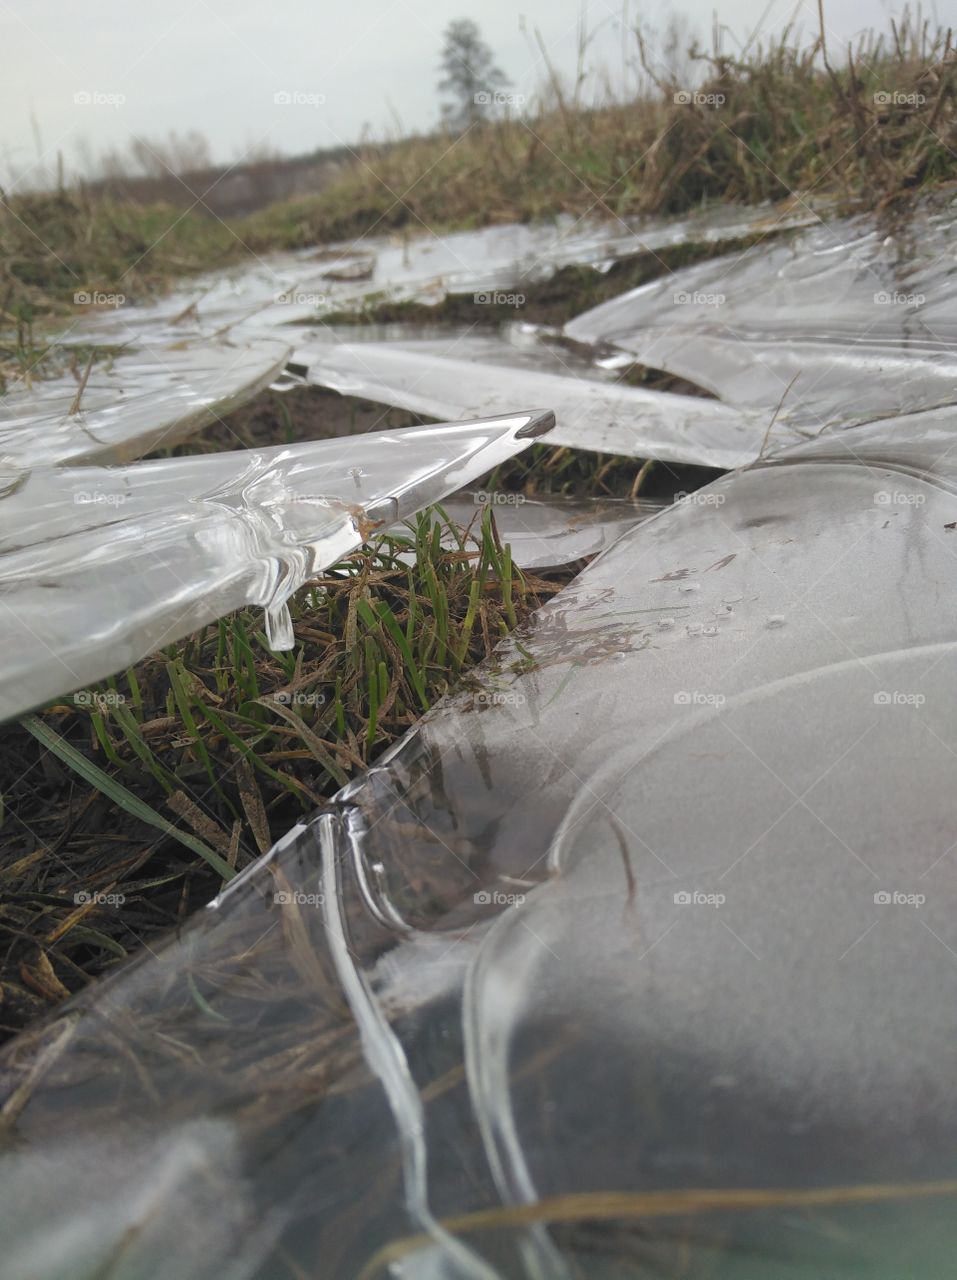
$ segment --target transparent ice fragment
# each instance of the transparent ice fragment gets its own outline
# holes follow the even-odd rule
[[[284,649],[293,643],[287,600],[311,577],[355,549],[373,533],[458,489],[519,451],[549,428],[551,414],[530,411],[483,421],[374,433],[345,439],[146,462],[123,468],[36,468],[0,499],[0,648],[4,678],[0,692],[0,715],[6,717],[119,670],[223,614],[250,604],[266,608],[269,638]],[[361,473],[361,493],[356,491],[356,473]]]

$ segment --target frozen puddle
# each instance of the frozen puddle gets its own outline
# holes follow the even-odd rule
[[[564,328],[564,336],[592,352],[592,365],[540,343],[538,366],[512,337],[489,338],[459,333],[417,339],[402,335],[392,341],[319,343],[296,352],[310,382],[442,418],[496,412],[517,401],[551,404],[559,420],[554,443],[592,450],[733,469],[782,452],[825,429],[853,426],[880,418],[952,405],[957,384],[957,256],[954,249],[954,213],[921,211],[892,233],[864,217],[831,220],[658,278],[573,319]],[[630,387],[600,375],[630,360],[685,378],[718,398],[710,400]]]

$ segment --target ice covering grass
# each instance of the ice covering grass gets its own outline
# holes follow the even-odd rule
[[[269,649],[259,611],[235,613],[96,687],[58,700],[31,720],[31,730],[9,727],[0,746],[7,816],[0,828],[5,913],[0,928],[13,950],[1,976],[0,1030],[13,1030],[140,945],[143,938],[214,895],[223,875],[242,868],[378,756],[565,580],[522,574],[498,537],[491,508],[484,506],[469,532],[448,524],[438,508],[419,516],[406,536],[383,536],[315,582],[292,603],[297,646],[284,654]],[[442,534],[454,530],[454,547],[442,548]]]

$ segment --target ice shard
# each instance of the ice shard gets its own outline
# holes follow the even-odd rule
[[[555,406],[556,424],[550,443],[618,455],[733,469],[757,459],[768,434],[770,415],[730,407],[712,399],[630,386],[581,357],[540,345],[533,358],[506,339],[453,333],[441,338],[319,343],[297,347],[295,360],[306,367],[306,380],[349,395],[358,396],[442,419],[499,411],[516,402],[548,403]],[[801,433],[780,426],[774,435],[777,440],[801,441]]]
[[[124,463],[160,447],[172,446],[226,414],[267,386],[281,372],[290,353],[289,344],[279,339],[261,338],[254,341],[231,343],[202,343],[165,348],[155,345],[140,351],[101,355],[84,381],[84,372],[34,380],[29,387],[14,386],[0,398],[0,474],[48,464]]]

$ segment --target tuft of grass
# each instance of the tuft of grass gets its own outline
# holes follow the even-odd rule
[[[175,275],[211,269],[242,254],[243,247],[222,223],[197,213],[190,215],[165,204],[141,206],[131,202],[94,197],[82,189],[9,196],[0,193],[0,259],[3,269],[0,297],[11,290],[14,301],[25,298],[38,307],[85,293],[121,294],[130,301],[168,283]]]
[[[135,301],[165,289],[178,277],[212,269],[240,260],[248,251],[239,238],[222,223],[195,210],[182,211],[167,205],[140,206],[132,202],[94,197],[82,189],[8,196],[0,189],[0,394],[11,374],[40,376],[49,371],[49,345],[35,338],[35,331],[72,316],[78,317],[98,298],[113,306],[117,300]]]

